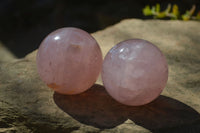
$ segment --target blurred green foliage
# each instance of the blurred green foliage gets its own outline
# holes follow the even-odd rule
[[[161,11],[160,4],[155,4],[157,5],[150,7],[148,4],[143,10],[143,14],[146,16],[153,16],[156,20],[157,18],[159,19],[163,18],[168,17],[174,20],[180,19],[183,20],[187,21],[188,20],[200,20],[200,10],[195,16],[194,12],[195,14],[196,7],[194,4],[191,9],[186,11],[185,13],[181,15],[179,10],[178,5],[174,4],[172,7],[171,4],[168,4],[167,8],[163,11]]]

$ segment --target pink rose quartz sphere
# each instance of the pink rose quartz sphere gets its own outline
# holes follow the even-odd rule
[[[160,50],[156,46],[149,42],[144,40],[138,39],[133,39],[131,40],[123,41],[112,48],[107,54],[104,60],[103,64],[102,77],[104,85],[107,91],[113,98],[119,102],[127,105],[136,106],[143,105],[148,103],[152,101],[159,96],[162,91],[167,83],[168,75],[168,67],[166,59]]]
[[[102,64],[102,54],[99,46],[95,40],[91,35],[84,31],[80,29],[74,28],[62,28],[53,32],[46,37],[41,44],[38,50],[37,57],[37,67],[39,75],[44,82],[51,88],[57,92],[63,94],[77,94],[85,91],[91,87],[97,79],[98,76],[101,70]]]

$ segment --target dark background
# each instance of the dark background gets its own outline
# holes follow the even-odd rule
[[[0,0],[0,41],[2,41],[8,49],[12,51],[17,57],[23,57],[27,54],[38,48],[40,44],[44,37],[54,30],[63,27],[67,27],[71,26],[80,28],[90,33],[103,29],[118,22],[123,19],[128,18],[150,19],[153,17],[145,17],[142,13],[142,9],[147,5],[155,5],[156,3],[160,3],[163,10],[166,8],[168,3],[177,4],[182,14],[183,13],[191,8],[194,3],[197,7],[197,11],[199,11],[200,0]]]

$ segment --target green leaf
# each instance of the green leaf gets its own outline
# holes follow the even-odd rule
[[[170,11],[171,9],[171,4],[168,4],[168,5],[165,11],[167,15]]]
[[[173,4],[172,13],[174,15],[174,19],[177,19],[179,15],[179,10],[177,5],[175,4],[174,6]]]
[[[157,18],[162,18],[166,17],[166,13],[165,12],[161,12],[157,14]]]
[[[196,19],[199,20],[200,20],[200,11],[199,11],[196,16]]]
[[[152,13],[149,5],[148,5],[144,8],[143,9],[143,14],[146,16],[152,15]]]
[[[197,6],[193,5],[189,12],[190,16],[192,16],[194,14],[196,7]]]
[[[156,12],[156,7],[154,6],[153,5],[151,10],[152,14],[155,14]]]
[[[160,4],[156,4],[155,11],[159,13],[160,11]]]
[[[191,19],[193,14],[194,14],[196,7],[194,4],[191,9],[188,11],[186,11],[186,13],[182,15],[182,19],[186,21]]]
[[[190,20],[190,18],[191,16],[189,11],[186,11],[186,13],[182,15],[182,19],[185,21]]]

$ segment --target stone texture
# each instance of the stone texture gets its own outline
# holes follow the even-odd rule
[[[15,58],[15,57],[6,47],[5,48],[1,42],[0,41],[0,63],[6,62]]]
[[[179,132],[184,133],[192,132],[196,133],[200,132],[200,56],[200,26],[200,22],[190,21],[186,22],[180,21],[168,21],[150,20],[146,21],[134,19],[130,19],[121,22],[104,30],[92,34],[99,43],[101,47],[104,56],[112,46],[124,40],[132,38],[141,38],[150,41],[162,50],[167,59],[169,66],[169,77],[167,85],[162,94],[154,101],[146,105],[138,107],[131,107],[123,105],[115,101],[107,94],[100,78],[98,79],[97,84],[84,93],[72,96],[66,96],[55,93],[48,88],[40,79],[36,71],[36,50],[22,59],[14,59],[0,65],[0,132],[50,132],[95,133],[130,133],[134,132],[139,133],[146,133],[150,132],[159,133],[175,133]]]

